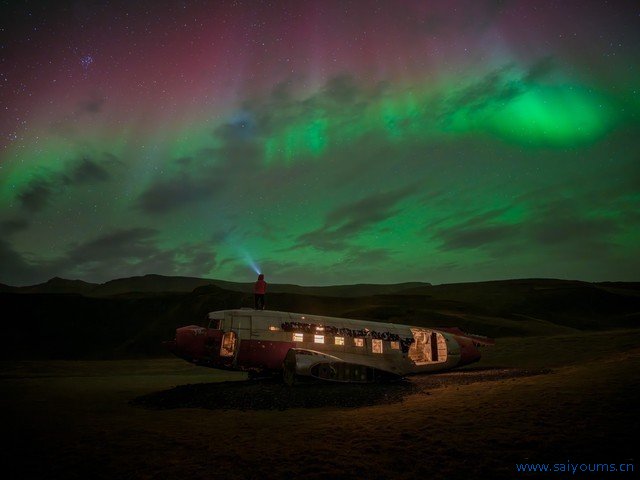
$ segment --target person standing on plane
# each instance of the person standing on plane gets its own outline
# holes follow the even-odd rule
[[[266,292],[267,284],[264,280],[264,275],[259,273],[258,279],[255,283],[254,288],[255,310],[264,310],[265,304],[265,296]]]

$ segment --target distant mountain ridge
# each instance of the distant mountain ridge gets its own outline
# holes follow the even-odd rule
[[[137,293],[188,293],[199,287],[210,285],[214,285],[229,291],[248,293],[253,293],[253,283],[240,283],[221,280],[176,276],[166,276],[154,274],[110,280],[102,284],[85,282],[81,280],[71,280],[55,277],[41,284],[21,287],[16,287],[0,284],[0,292],[21,293],[56,293],[77,294],[95,297],[101,297]],[[269,293],[289,293],[324,296],[352,297],[396,293],[407,289],[427,287],[432,284],[424,282],[407,282],[395,284],[363,284],[328,286],[302,286],[290,284],[269,284],[268,289]]]
[[[426,327],[459,327],[466,331],[491,337],[554,335],[637,327],[640,322],[640,282],[610,282],[596,283],[547,279],[520,279],[503,281],[434,285],[415,283],[388,285],[354,285],[327,287],[304,287],[292,285],[271,285],[267,298],[267,309],[378,321]],[[0,286],[0,305],[11,314],[3,317],[4,348],[0,350],[0,359],[73,358],[124,358],[166,355],[161,342],[172,338],[177,327],[192,324],[206,325],[205,314],[211,311],[251,307],[253,303],[252,283],[246,284],[185,277],[167,277],[148,275],[98,284],[55,278],[42,284],[28,287]]]

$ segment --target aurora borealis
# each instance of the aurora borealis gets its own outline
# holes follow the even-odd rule
[[[363,282],[387,283],[418,280],[436,283],[531,277],[571,278],[585,280],[638,280],[640,265],[640,7],[633,1],[341,1],[2,2],[0,193],[0,282],[17,285],[41,282],[53,276],[94,281],[151,273],[249,281],[256,277],[250,263],[255,262],[270,282],[315,285]]]

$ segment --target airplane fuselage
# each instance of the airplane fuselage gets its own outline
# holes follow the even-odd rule
[[[191,325],[177,329],[175,341],[170,342],[170,349],[178,356],[195,364],[214,368],[260,372],[284,372],[285,380],[292,384],[294,378],[307,376],[325,380],[349,382],[367,382],[387,376],[402,376],[419,373],[445,370],[473,363],[481,358],[473,338],[458,330],[453,333],[444,330],[377,322],[264,310],[239,309],[212,312],[208,314],[208,327]]]

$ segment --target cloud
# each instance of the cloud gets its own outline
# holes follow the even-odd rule
[[[5,237],[24,230],[28,229],[29,223],[24,219],[11,219],[0,222],[0,233]]]
[[[358,143],[372,144],[382,149],[394,149],[407,156],[409,151],[418,152],[430,139],[424,133],[438,133],[451,127],[469,129],[477,122],[478,126],[486,125],[484,115],[498,109],[529,90],[533,84],[551,72],[554,64],[552,57],[546,57],[522,70],[514,64],[506,64],[452,92],[430,97],[391,89],[388,84],[381,82],[371,85],[357,81],[348,74],[333,76],[314,94],[308,96],[302,87],[298,93],[293,79],[277,85],[269,96],[247,99],[227,123],[216,129],[214,136],[224,147],[217,150],[217,158],[225,162],[227,156],[250,158],[267,165],[281,164],[286,165],[323,159],[342,154]],[[410,99],[413,105],[409,110],[402,100]],[[388,139],[396,140],[403,138],[402,148]],[[350,158],[347,167],[354,163],[354,158]],[[356,155],[355,159],[361,159],[363,155]]]
[[[81,184],[93,184],[107,181],[111,179],[111,175],[104,166],[89,158],[85,157],[71,167],[70,173],[65,176],[64,180],[68,185]]]
[[[323,96],[327,99],[341,105],[352,103],[361,95],[361,91],[356,84],[352,76],[346,74],[342,74],[334,77],[328,80],[324,88]]]
[[[466,212],[458,212],[457,216],[465,219],[453,225],[436,229],[447,219],[440,219],[434,224],[430,224],[424,228],[424,234],[431,234],[432,238],[441,242],[439,249],[443,251],[471,249],[491,246],[495,247],[499,244],[503,245],[514,240],[519,235],[520,225],[504,223],[499,218],[509,211],[511,207],[503,207],[486,211],[470,210]]]
[[[245,141],[253,139],[257,132],[257,126],[255,117],[251,111],[241,110],[233,115],[229,122],[222,125],[216,131],[217,136],[230,142]]]
[[[94,114],[99,113],[102,109],[106,101],[105,97],[101,97],[96,95],[86,100],[81,101],[78,105],[79,113],[83,113]]]
[[[18,193],[18,200],[25,209],[31,212],[37,212],[43,210],[47,205],[54,192],[54,187],[51,182],[49,182],[43,179],[36,179],[29,182],[24,189]]]
[[[376,224],[398,213],[397,204],[415,192],[417,188],[416,185],[382,193],[377,193],[348,204],[338,207],[327,214],[324,226],[313,231],[298,236],[296,247],[312,246],[320,250],[342,250],[349,244],[351,239],[356,237],[365,230]]]
[[[239,137],[246,139],[247,132],[251,132],[252,137],[262,142],[268,141],[275,145],[278,151],[271,154],[289,160],[286,155],[293,155],[299,160],[307,154],[310,158],[324,147],[322,139],[339,132],[345,124],[351,124],[356,117],[362,114],[369,104],[383,97],[384,91],[383,84],[368,86],[358,84],[350,74],[340,74],[329,79],[322,88],[312,95],[306,95],[303,79],[293,78],[276,85],[268,96],[248,99],[243,102],[241,110],[222,128],[215,134],[219,138],[229,140]]]
[[[535,63],[530,67],[528,71],[523,77],[523,81],[526,83],[534,83],[548,76],[552,72],[556,69],[556,59],[552,56],[547,56],[542,58]]]
[[[513,77],[513,65],[508,65],[491,71],[479,80],[457,91],[446,100],[444,110],[441,116],[446,120],[455,113],[463,110],[468,113],[476,113],[498,102],[506,102],[525,92],[522,82]]]
[[[435,237],[442,241],[440,248],[442,250],[451,250],[475,248],[484,246],[488,244],[499,243],[503,242],[518,233],[519,227],[515,225],[487,225],[489,226],[466,228],[462,229],[454,228],[447,229],[439,232]]]
[[[332,225],[340,225],[340,231],[344,233],[355,233],[365,226],[385,219],[396,213],[395,205],[410,195],[416,190],[415,186],[382,193],[376,193],[346,205],[336,208],[327,215],[326,223]]]
[[[611,238],[621,230],[620,225],[611,218],[599,216],[586,216],[581,214],[581,210],[571,203],[566,201],[558,201],[543,206],[536,213],[535,220],[528,225],[527,230],[532,241],[543,247],[551,249],[559,249],[568,255],[601,254],[612,246]]]
[[[261,270],[265,275],[266,282],[283,283],[288,283],[312,285],[318,285],[323,284],[328,281],[329,282],[340,283],[340,275],[334,271],[324,271],[313,264],[308,263],[283,260],[267,260],[260,264]],[[244,279],[248,281],[256,279],[255,274],[246,264],[237,264],[231,271],[231,278]]]
[[[216,255],[209,242],[187,243],[171,248],[161,248],[157,243],[158,230],[150,228],[139,227],[135,228],[113,230],[69,249],[66,254],[49,265],[48,270],[55,271],[57,275],[78,277],[96,281],[104,281],[125,276],[142,275],[149,273],[155,273],[167,275],[206,276],[216,267]]]
[[[81,134],[78,125],[88,120],[102,112],[106,103],[107,98],[97,92],[89,93],[86,98],[75,103],[73,108],[65,114],[53,120],[50,124],[51,132],[57,136],[68,138],[74,138]]]
[[[161,179],[152,184],[142,193],[138,199],[138,207],[147,213],[154,214],[163,214],[183,206],[189,204],[212,198],[219,193],[220,182],[207,178],[208,177],[195,179],[183,173],[171,178]]]
[[[263,151],[257,140],[259,126],[253,119],[250,112],[242,112],[228,122],[217,127],[212,133],[212,144],[215,139],[218,146],[202,148],[189,158],[182,157],[173,161],[177,169],[176,173],[156,178],[137,198],[136,207],[146,213],[160,215],[191,205],[232,194],[234,205],[244,197],[271,181],[266,177],[268,168],[262,163]]]
[[[0,239],[0,283],[15,285],[33,284],[44,279],[42,270],[31,265],[24,260],[23,256],[18,253],[7,240]]]
[[[469,115],[481,112],[492,107],[499,107],[525,93],[535,83],[545,77],[555,69],[555,58],[548,56],[537,61],[528,69],[523,71],[517,70],[514,64],[507,64],[488,73],[480,79],[460,89],[446,99],[439,117],[446,121],[455,113],[462,111]]]
[[[383,282],[388,281],[385,265],[394,253],[390,250],[380,248],[368,249],[357,247],[348,247],[340,256],[340,261],[328,264],[326,268],[318,268],[318,264],[313,263],[271,259],[260,263],[261,270],[266,276],[267,281],[271,281],[279,283],[292,283],[310,285],[346,284],[352,282]],[[251,280],[255,276],[245,263],[237,263],[230,269],[232,278]],[[372,270],[377,273],[371,275]],[[228,260],[224,263],[233,263]]]
[[[43,211],[54,196],[64,191],[69,187],[73,187],[78,185],[103,183],[111,180],[112,176],[109,170],[122,163],[116,157],[110,154],[106,154],[98,161],[86,156],[80,159],[67,164],[65,170],[51,173],[46,177],[37,177],[28,182],[17,194],[17,199],[23,208],[33,213]]]
[[[334,264],[332,268],[344,272],[349,271],[355,274],[362,272],[367,272],[377,265],[384,267],[385,263],[391,259],[393,251],[390,249],[379,248],[367,249],[356,247],[351,247],[345,253],[340,261]]]
[[[133,228],[116,230],[100,236],[92,240],[76,246],[68,252],[67,258],[71,264],[84,264],[96,260],[102,262],[114,259],[139,258],[148,256],[149,252],[154,251],[152,240],[158,232],[157,230],[148,228]]]
[[[617,219],[611,217],[585,214],[585,207],[568,200],[557,200],[531,205],[526,208],[526,216],[516,222],[506,222],[500,218],[510,209],[496,209],[481,213],[468,213],[467,219],[454,225],[440,228],[431,237],[441,242],[439,249],[445,251],[473,249],[480,248],[493,255],[522,254],[522,249],[526,245],[528,249],[543,257],[550,256],[567,261],[581,258],[585,255],[600,255],[612,248],[615,235],[622,231],[622,227]]]

